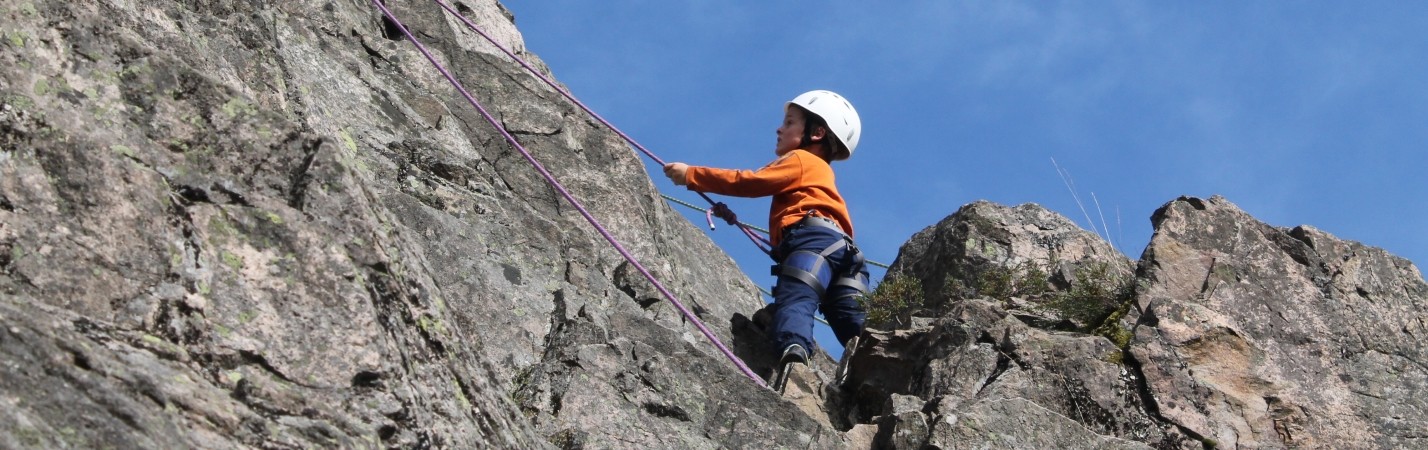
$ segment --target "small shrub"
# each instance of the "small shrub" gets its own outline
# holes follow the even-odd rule
[[[977,295],[1000,299],[1008,299],[1012,297],[1039,296],[1050,290],[1047,281],[1047,273],[1036,263],[1028,261],[1009,267],[992,267],[981,273],[978,277],[975,290]]]
[[[1092,334],[1103,336],[1112,342],[1117,348],[1112,357],[1106,360],[1115,364],[1125,364],[1125,359],[1128,354],[1131,342],[1134,338],[1134,332],[1122,324],[1122,320],[1129,312],[1134,300],[1134,283],[1126,283],[1126,286],[1122,288],[1123,292],[1119,307],[1108,316],[1093,330]]]
[[[959,299],[970,298],[976,296],[976,290],[966,285],[962,280],[953,277],[949,277],[945,279],[940,295],[944,302]]]
[[[1049,305],[1066,317],[1093,329],[1116,312],[1124,308],[1133,295],[1133,281],[1128,278],[1124,279],[1118,274],[1111,271],[1111,267],[1108,263],[1101,262],[1077,267],[1075,279],[1069,290],[1058,295]],[[1112,339],[1118,339],[1122,336],[1116,336]]]
[[[923,299],[921,284],[918,279],[900,275],[894,275],[879,282],[870,294],[858,298],[867,314],[865,326],[873,328],[885,328],[889,325],[902,324],[902,318],[908,315],[913,309],[922,307]]]
[[[980,295],[994,298],[1003,299],[1012,297],[1014,273],[1012,269],[998,266],[987,269],[978,276],[976,284],[976,292]]]

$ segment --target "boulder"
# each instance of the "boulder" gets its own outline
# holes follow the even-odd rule
[[[1153,215],[1156,231],[1139,267],[1144,288],[1136,293],[1136,307],[1124,322],[1136,325],[1129,352],[1140,365],[1159,415],[1191,434],[1222,446],[1277,447],[1354,447],[1401,448],[1417,446],[1428,425],[1428,356],[1422,351],[1428,339],[1423,321],[1428,312],[1428,286],[1414,264],[1379,249],[1344,240],[1308,226],[1281,228],[1261,223],[1225,199],[1183,197],[1165,205]]]
[[[1119,305],[1088,302],[1066,298],[1079,294],[1084,286],[1125,286],[1132,278],[1133,266],[1130,260],[1094,233],[1082,229],[1065,217],[1032,203],[1009,207],[985,201],[978,201],[966,205],[940,222],[913,235],[903,246],[887,274],[889,278],[903,276],[919,280],[922,291],[921,315],[934,316],[947,309],[958,299],[978,296],[997,297],[1017,313],[1048,323],[1064,322],[1065,327],[1087,326],[1111,313]]]

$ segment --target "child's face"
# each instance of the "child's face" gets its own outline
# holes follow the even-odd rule
[[[785,108],[785,114],[781,125],[777,130],[777,142],[775,152],[777,156],[782,156],[788,152],[799,148],[802,142],[805,122],[802,110],[795,106],[791,105]]]

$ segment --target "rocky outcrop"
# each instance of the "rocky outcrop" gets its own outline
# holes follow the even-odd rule
[[[1422,363],[1428,286],[1414,265],[1378,249],[1344,241],[1308,227],[1277,228],[1259,222],[1222,198],[1186,198],[1168,203],[1153,216],[1156,233],[1139,264],[1131,290],[1103,289],[1120,308],[1101,315],[1099,321],[1069,327],[1023,312],[1030,304],[1064,309],[1082,282],[1120,282],[1114,277],[1083,279],[1033,295],[1004,290],[994,295],[932,297],[941,305],[906,329],[866,334],[843,394],[856,420],[880,424],[879,444],[893,448],[1072,447],[1119,448],[1415,448],[1428,428],[1423,401],[1428,367]],[[1055,266],[1054,261],[1116,261],[1094,237],[1035,205],[1008,207],[978,202],[909,240],[890,272],[922,279],[976,283],[981,274],[1012,271],[1025,280],[1047,273],[1011,270],[1029,261]],[[1065,259],[1046,249],[1095,249]]]
[[[846,400],[860,420],[881,424],[885,444],[895,448],[974,448],[987,447],[1046,448],[1110,448],[1181,447],[1188,439],[1153,415],[1116,342],[1093,332],[1099,323],[1074,323],[1086,319],[1104,321],[1130,300],[1117,289],[1102,290],[1110,298],[1084,298],[1076,295],[1085,284],[1127,284],[1131,279],[1131,262],[1103,241],[1063,217],[1034,204],[1009,207],[978,201],[909,239],[888,274],[921,279],[927,298],[911,328],[888,332],[870,331],[855,357]],[[1089,302],[1093,314],[1072,314],[1084,308],[1075,302]],[[971,287],[933,289],[935,285]],[[915,407],[897,408],[898,402]]]
[[[888,273],[888,277],[909,276],[918,280],[922,290],[921,315],[934,317],[958,299],[986,295],[1002,298],[1019,314],[1036,317],[1050,323],[1065,321],[1083,322],[1099,319],[1118,305],[1079,305],[1075,308],[1065,308],[1051,301],[1058,294],[1071,292],[1079,277],[1126,281],[1131,279],[1133,268],[1131,261],[1095,234],[1086,232],[1064,217],[1032,203],[1011,208],[980,200],[964,206],[957,212],[936,224],[913,235],[903,246]]]

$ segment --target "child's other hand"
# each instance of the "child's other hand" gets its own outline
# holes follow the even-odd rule
[[[675,162],[675,163],[666,164],[663,168],[665,175],[675,184],[681,186],[687,185],[686,173],[689,166],[687,164]]]

